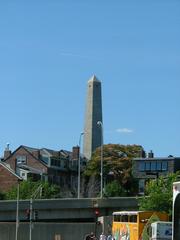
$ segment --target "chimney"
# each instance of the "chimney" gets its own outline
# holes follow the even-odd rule
[[[80,147],[78,146],[74,146],[72,149],[72,160],[78,160],[79,159]]]
[[[4,160],[6,160],[11,154],[11,149],[10,151],[9,146],[10,144],[8,142],[4,151]]]
[[[142,158],[146,158],[146,151],[145,153],[144,149],[141,149],[139,153],[139,157]]]
[[[40,151],[38,149],[32,152],[33,156],[37,158],[38,160],[40,157]]]
[[[150,152],[148,154],[148,158],[154,158],[154,154],[151,149]]]

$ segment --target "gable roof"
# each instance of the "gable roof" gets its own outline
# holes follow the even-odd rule
[[[8,156],[5,160],[4,158],[4,162],[5,162],[11,157],[21,148],[22,148],[30,154],[33,158],[37,160],[42,164],[47,167],[47,164],[40,159],[42,158],[37,158],[33,153],[36,151],[40,151],[40,155],[42,156],[44,154],[49,156],[50,157],[54,157],[52,156],[56,157],[61,155],[67,158],[72,156],[72,152],[65,150],[62,149],[59,151],[54,150],[46,148],[37,148],[29,147],[24,145],[20,145],[17,149],[10,154],[10,156]]]
[[[67,157],[72,155],[72,152],[65,150],[61,149],[60,152],[64,157]]]
[[[34,151],[38,151],[40,149],[36,148],[30,147],[24,145],[20,145],[29,152],[33,153]]]
[[[41,148],[43,149],[40,149],[40,151],[47,153],[51,156],[49,157],[54,156],[58,156],[59,155],[59,151],[54,150],[45,148]]]
[[[43,165],[46,167],[48,166],[40,159],[33,155],[33,148],[35,152],[36,151],[37,151],[40,149],[28,147],[23,145],[20,145],[16,150],[12,152],[10,156],[8,156],[5,160],[4,158],[4,162],[5,162],[11,157],[21,148],[22,148],[29,153],[32,157],[38,161]]]

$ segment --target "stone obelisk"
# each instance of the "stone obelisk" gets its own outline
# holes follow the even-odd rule
[[[101,82],[97,79],[95,75],[93,75],[88,82],[87,97],[86,105],[85,118],[84,134],[83,143],[83,153],[85,157],[89,160],[90,160],[93,152],[97,147],[101,146],[102,136],[102,129],[97,123],[99,120],[102,124],[102,101],[101,86]]]

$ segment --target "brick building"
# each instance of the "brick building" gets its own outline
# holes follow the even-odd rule
[[[167,176],[167,174],[174,173],[180,170],[180,157],[174,157],[170,155],[171,156],[165,157],[154,157],[154,155],[152,151],[147,155],[147,158],[144,154],[143,157],[133,159],[133,176],[138,179],[139,185],[139,193],[143,195],[146,182],[152,179],[157,178],[160,176]]]
[[[17,185],[19,183],[17,182],[23,179],[17,175],[8,165],[2,162],[0,162],[0,190],[1,192],[5,192],[12,188],[12,187]]]
[[[42,180],[49,181],[50,183],[59,185],[61,189],[68,189],[72,191],[76,192],[77,186],[77,171],[79,156],[79,147],[73,147],[72,152],[64,150],[57,151],[45,148],[37,149],[39,148],[34,148],[22,145],[13,152],[9,150],[8,144],[4,152],[3,163],[6,163],[14,174],[18,176],[24,180],[26,180],[30,177],[36,180]],[[81,156],[81,163],[83,167],[85,159]]]

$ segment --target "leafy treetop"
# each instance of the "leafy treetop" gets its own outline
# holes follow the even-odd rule
[[[126,189],[130,189],[132,184],[133,179],[132,174],[132,158],[138,157],[140,156],[140,152],[144,151],[143,150],[142,146],[138,145],[128,145],[112,144],[108,144],[103,146],[103,174],[104,178],[108,178],[106,176],[113,175],[114,180],[118,181],[121,186],[122,186]],[[87,167],[84,173],[85,177],[89,177],[93,175],[96,176],[100,176],[101,154],[101,148],[97,148],[93,154],[92,159],[88,162]]]
[[[37,198],[41,198],[45,199],[54,198],[58,195],[60,194],[60,190],[58,186],[54,185],[50,185],[48,182],[38,181],[35,182],[30,179],[26,181],[22,181],[20,184],[20,189],[19,198],[22,199],[30,199],[33,194],[40,185],[42,186],[42,196],[38,195]],[[15,200],[17,197],[17,187],[12,187],[9,191],[5,193],[5,199],[10,200]]]
[[[145,196],[140,199],[139,202],[139,206],[140,210],[161,211],[168,213],[170,217],[172,214],[172,206],[173,192],[172,188],[173,184],[173,182],[177,181],[179,173],[179,172],[171,174],[170,174],[164,178],[162,176],[157,179],[149,181],[146,186],[145,191]]]

